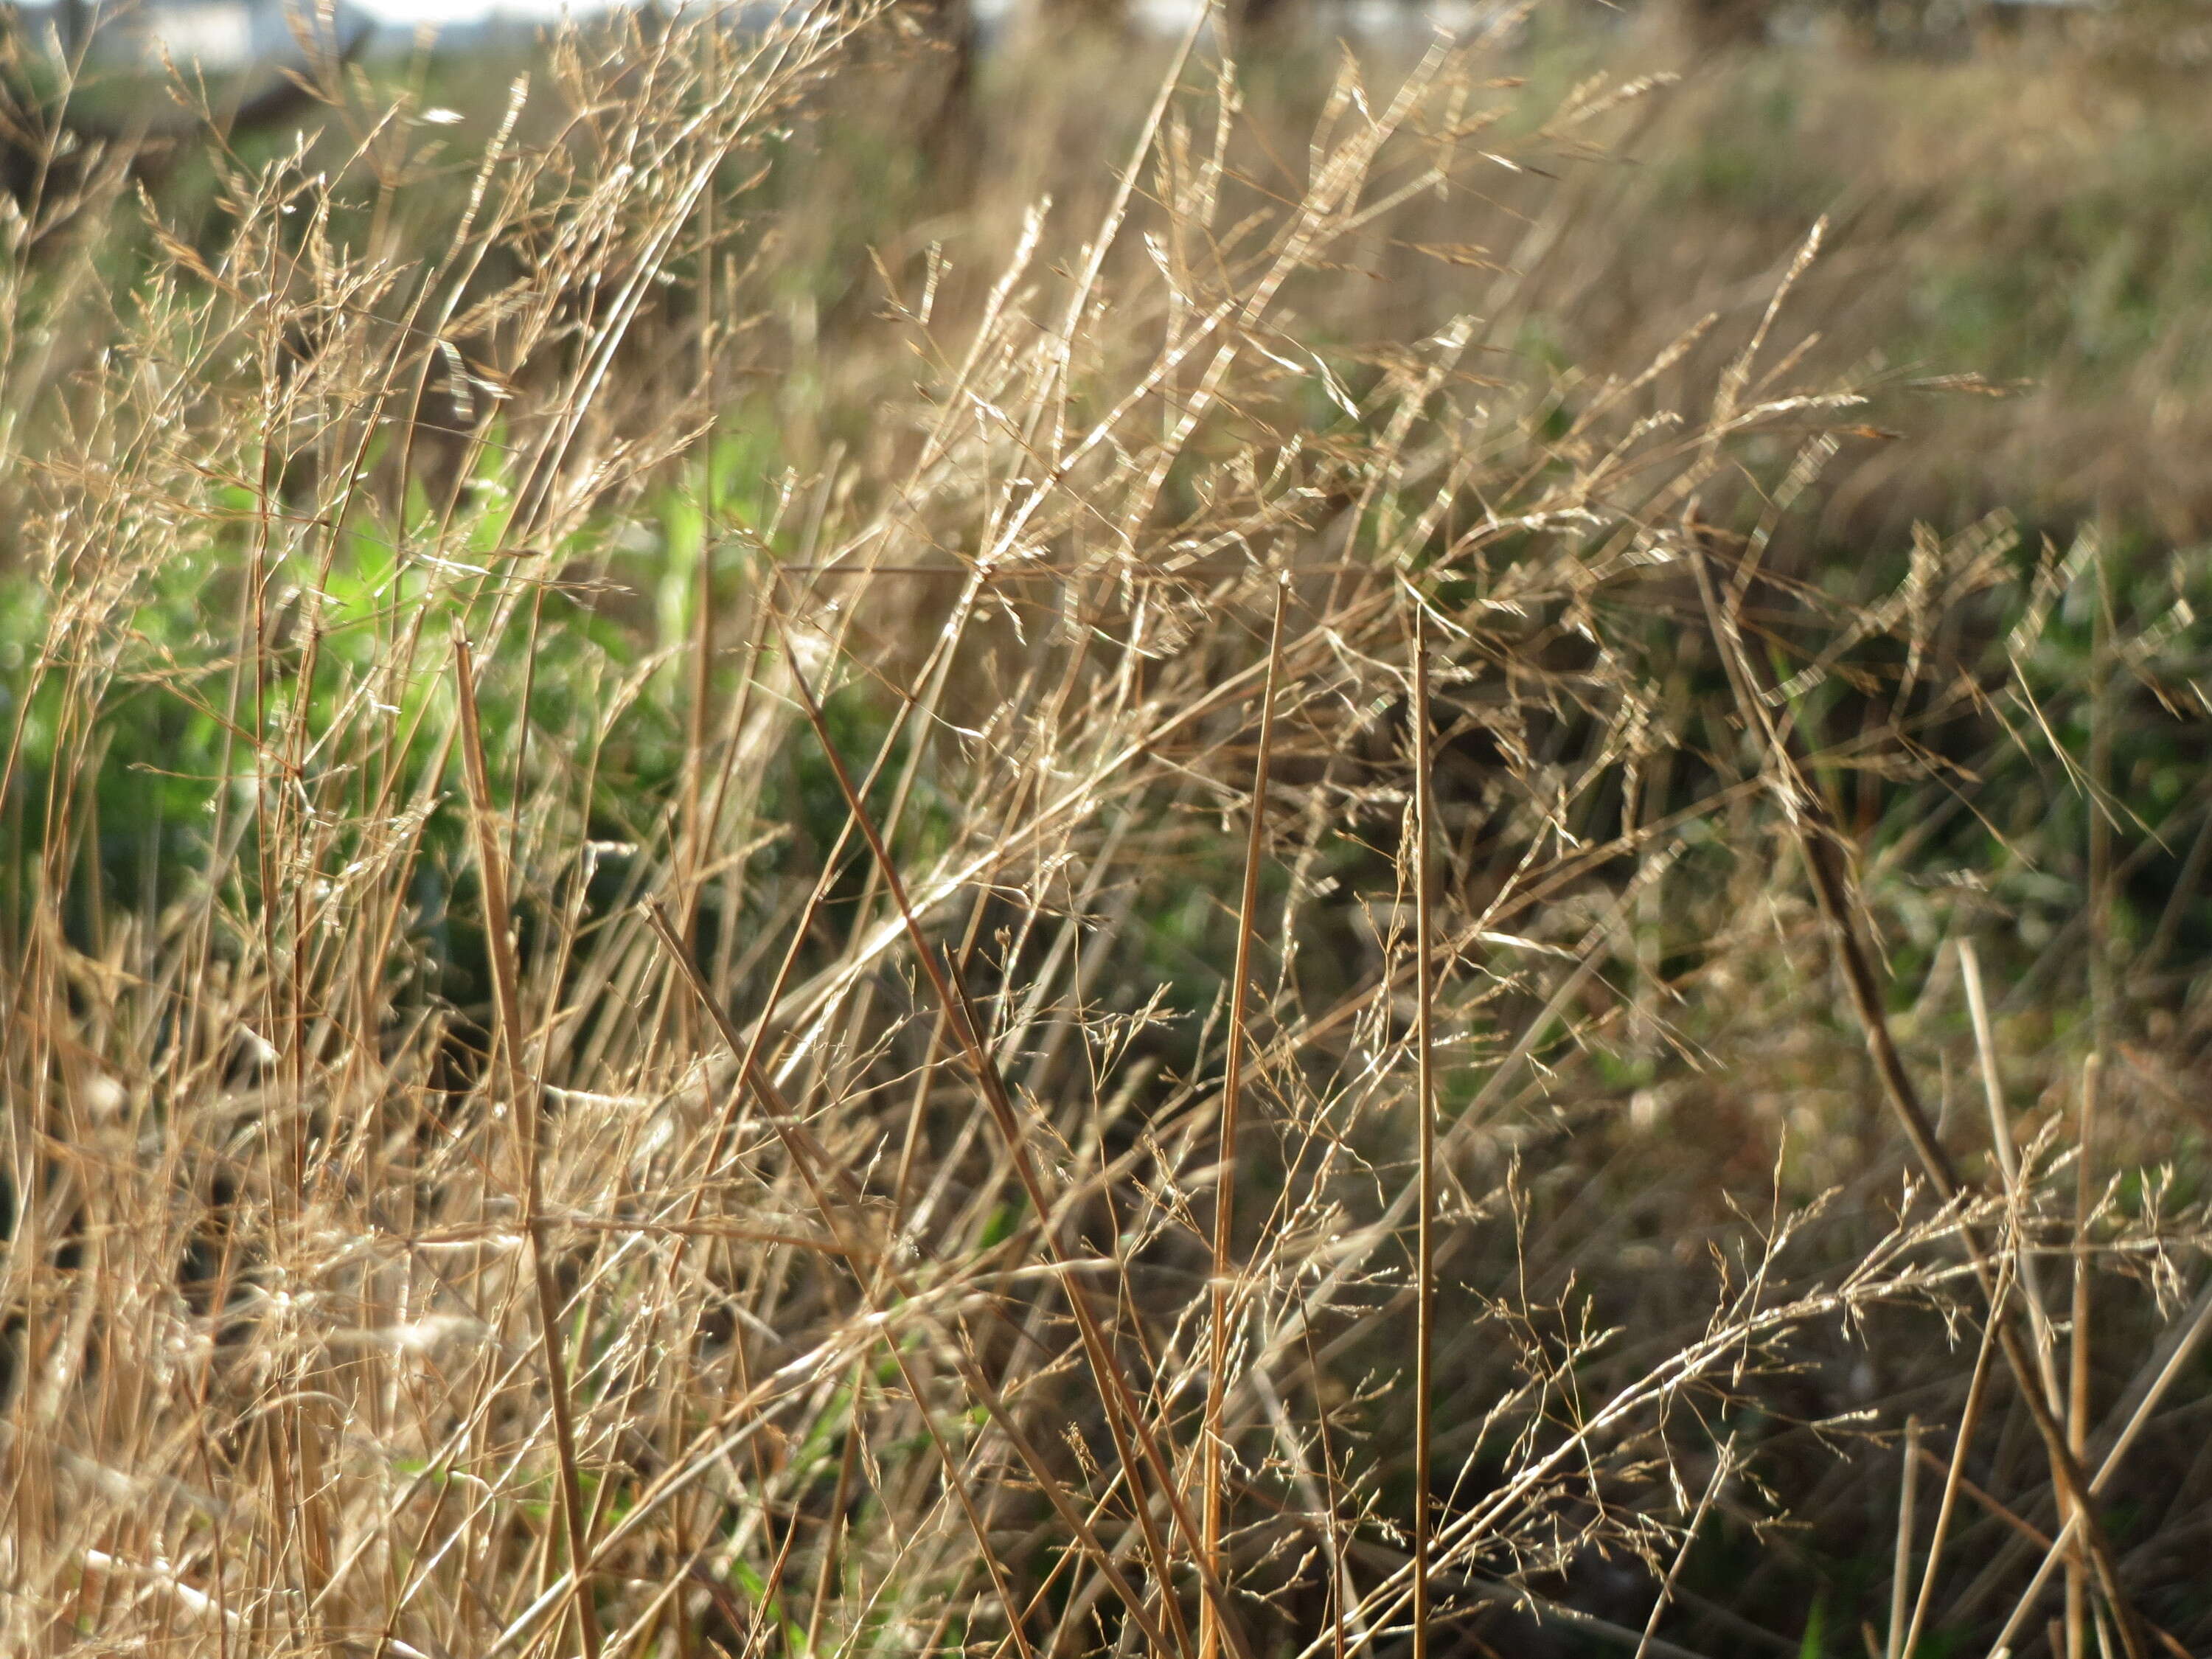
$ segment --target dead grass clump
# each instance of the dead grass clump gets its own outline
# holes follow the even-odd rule
[[[2002,520],[1919,535],[1875,601],[1769,555],[1794,506],[1866,445],[1880,381],[1814,376],[1791,307],[1820,251],[1815,230],[1741,324],[1697,321],[1638,366],[1555,374],[1498,332],[1541,313],[1542,238],[1509,259],[1433,234],[1439,202],[1599,163],[1652,87],[1592,85],[1518,113],[1486,40],[1437,47],[1390,85],[1343,67],[1294,155],[1247,131],[1234,68],[1186,48],[1089,204],[925,239],[877,270],[878,319],[823,318],[775,169],[836,152],[814,120],[880,15],[843,6],[744,35],[705,24],[567,38],[471,152],[420,103],[335,83],[322,137],[258,166],[215,157],[222,219],[186,236],[121,193],[23,222],[10,262],[5,1049],[10,1215],[0,1610],[11,1649],[467,1655],[926,1651],[1224,1654],[1798,1648],[1860,1620],[1893,1656],[1953,1638],[2185,1651],[2212,1627],[2164,1541],[2201,1510],[2205,1470],[2166,1456],[2201,1403],[2201,1218],[2160,1067],[2127,1046],[2145,991],[2111,821],[2132,794],[2117,710],[2187,695],[2196,647],[2187,606],[2092,538],[2038,562]],[[2042,873],[1996,820],[2002,793],[2057,775],[2084,801],[2078,933],[2036,957],[2002,936],[1996,884]],[[2030,1042],[1973,945],[2024,987],[2087,956],[2087,1029]],[[1415,330],[1382,280],[1407,256],[1474,273],[1469,304]]]

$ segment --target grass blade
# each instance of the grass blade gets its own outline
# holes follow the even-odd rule
[[[599,1659],[601,1636],[587,1577],[590,1559],[562,1334],[562,1300],[550,1262],[541,1171],[544,1103],[531,1084],[506,870],[483,742],[471,650],[465,636],[455,635],[454,660],[463,758],[483,896],[498,1029],[521,1178],[525,1230],[529,1240],[543,1364],[545,1370],[555,1436],[561,1513],[573,1577],[572,1604],[585,1659]]]

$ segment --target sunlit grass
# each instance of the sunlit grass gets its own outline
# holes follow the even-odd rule
[[[332,76],[315,138],[55,171],[0,267],[6,1176],[4,1630],[24,1651],[1327,1654],[1410,1647],[1417,1468],[1430,1471],[1424,1651],[1828,1652],[2043,1640],[2192,1650],[2212,1627],[2186,1543],[2204,1512],[2201,1132],[2205,591],[2175,472],[2104,496],[2023,465],[2052,434],[2114,429],[2141,386],[2192,384],[2139,339],[2083,404],[1985,398],[1954,351],[2013,374],[2070,337],[2046,283],[1985,329],[1942,296],[1973,216],[1838,114],[1848,72],[1777,101],[1784,58],[1686,82],[1534,69],[1505,32],[1393,64],[1223,65],[1204,47],[1083,102],[1079,58],[959,79],[951,48],[849,9],[757,36],[631,24],[559,40],[508,96],[426,120],[450,88]],[[2172,263],[2121,260],[2069,313],[2200,320]],[[2051,1552],[2068,1490],[2105,1473],[2084,1553]],[[1899,1553],[1899,1432],[1930,1454]],[[2080,1150],[2084,1066],[2102,1074],[2095,1143]]]

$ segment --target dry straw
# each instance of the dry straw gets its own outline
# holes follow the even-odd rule
[[[1661,82],[1581,84],[1554,104],[1510,83],[1514,18],[1370,78],[1352,61],[1273,92],[1189,38],[1102,161],[1068,164],[964,121],[975,82],[909,9],[840,5],[740,31],[701,17],[563,33],[495,107],[430,118],[421,92],[324,64],[315,131],[273,148],[209,140],[200,192],[66,167],[9,216],[0,318],[7,532],[4,1056],[9,1191],[0,1642],[11,1651],[463,1655],[1443,1655],[1571,1641],[1657,1656],[1818,1646],[1789,1514],[1821,1548],[1887,1563],[1858,1619],[1896,1656],[1942,1631],[2014,1640],[2063,1569],[2068,1644],[2179,1651],[2203,1635],[2106,1505],[2160,1479],[2132,1449],[2171,1428],[2211,1304],[2163,1325],[2198,1273],[2197,1212],[2105,1182],[2140,1144],[2111,1107],[2118,1050],[2100,1037],[2070,1183],[2048,1116],[2005,1116],[2039,1066],[1984,989],[1968,899],[1945,909],[1861,843],[1887,789],[1918,837],[1988,744],[2040,744],[2028,677],[2068,567],[2015,584],[2002,523],[1921,536],[1897,591],[1838,597],[1790,550],[1792,504],[1868,441],[1869,385],[1826,378],[1791,322],[1814,242],[1725,317],[1686,317],[1639,361],[1556,372],[1531,345]],[[1999,1181],[1920,1103],[1970,1022],[1998,1134]],[[1950,941],[1910,1017],[1882,951],[1917,927]],[[2159,645],[2114,629],[2099,673],[2155,672]],[[1894,1526],[1851,1492],[1903,1465]],[[2044,1297],[2058,1260],[2074,1269],[2069,1320]]]

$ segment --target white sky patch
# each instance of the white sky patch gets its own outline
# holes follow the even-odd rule
[[[480,22],[495,17],[527,21],[556,21],[562,15],[586,15],[613,8],[616,0],[353,0],[361,9],[383,22],[400,27],[418,27],[423,23]]]

